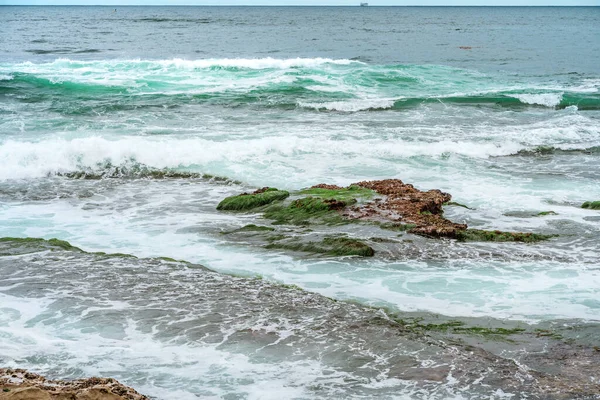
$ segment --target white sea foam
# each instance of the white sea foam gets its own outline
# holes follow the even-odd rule
[[[1,69],[10,68],[19,71],[44,71],[61,70],[65,68],[76,69],[81,72],[88,72],[100,69],[114,68],[125,69],[133,68],[150,69],[159,67],[166,68],[173,68],[187,70],[199,69],[216,67],[258,69],[286,69],[298,67],[307,68],[319,67],[326,64],[339,65],[360,65],[365,63],[357,61],[342,59],[316,58],[299,58],[279,59],[269,58],[245,58],[203,59],[191,60],[178,58],[162,60],[122,59],[112,60],[90,61],[73,60],[66,58],[60,58],[50,63],[38,63],[26,62],[14,64],[0,63]]]
[[[351,124],[333,129],[320,128],[307,130],[301,125],[292,127],[283,134],[279,125],[239,127],[232,131],[226,129],[213,131],[198,129],[197,133],[187,130],[179,136],[134,136],[112,135],[69,138],[53,136],[36,141],[8,139],[0,143],[0,180],[41,177],[51,174],[87,170],[98,172],[106,165],[125,166],[134,162],[153,168],[182,168],[229,177],[260,185],[265,183],[282,186],[299,184],[290,179],[308,183],[332,176],[330,171],[341,168],[354,177],[389,175],[404,171],[409,160],[416,157],[444,158],[453,155],[477,159],[508,155],[543,145],[567,150],[587,148],[600,145],[600,129],[585,116],[563,113],[560,118],[519,127],[507,126],[483,127],[466,130],[460,126],[446,127],[415,126],[389,129],[379,138]],[[269,172],[265,171],[264,164],[269,164]]]
[[[456,316],[490,317],[532,321],[556,318],[598,319],[600,305],[597,301],[600,284],[600,271],[593,261],[598,259],[597,248],[575,244],[558,249],[532,245],[525,248],[515,243],[489,245],[486,251],[511,255],[522,251],[532,258],[538,253],[557,258],[564,256],[584,260],[567,264],[548,261],[531,262],[521,260],[503,261],[461,258],[430,263],[426,261],[392,262],[388,260],[343,260],[297,259],[275,252],[257,252],[255,248],[226,245],[221,235],[214,236],[215,227],[253,223],[266,224],[252,216],[239,216],[217,212],[215,208],[220,199],[244,190],[238,187],[174,181],[133,182],[115,187],[106,196],[98,195],[90,198],[27,202],[0,208],[0,221],[20,221],[17,226],[9,225],[4,228],[5,236],[60,237],[89,251],[126,252],[142,257],[165,256],[195,262],[219,271],[249,276],[259,275],[281,282],[292,283],[334,298],[355,298],[371,304],[391,306],[403,311],[426,311]],[[483,228],[515,230],[515,220],[509,221],[500,213],[517,203],[538,211],[548,206],[536,197],[522,193],[527,188],[511,179],[512,187],[504,181],[469,176],[464,185],[449,190],[471,206],[471,199],[477,196],[487,196],[483,210],[470,211],[475,217],[493,221]],[[571,221],[583,224],[590,211],[570,206],[551,207],[560,214],[551,221]],[[296,326],[278,322],[277,326],[266,320],[254,325],[253,329],[276,333],[282,339],[295,332]],[[549,220],[545,217],[517,221],[517,228],[535,231],[545,228]],[[123,311],[127,306],[120,302],[106,302],[100,306]],[[456,251],[455,247],[468,246],[449,242],[438,254]],[[585,193],[600,194],[597,188],[592,188]],[[597,229],[594,222],[589,222],[589,230]],[[582,187],[576,181],[572,187]],[[487,215],[497,208],[497,214]]]
[[[511,154],[523,148],[521,144],[508,142],[500,144],[445,140],[429,143],[418,143],[401,140],[386,142],[375,140],[344,140],[280,137],[270,137],[221,142],[198,138],[194,139],[167,140],[139,137],[131,137],[113,140],[97,137],[71,139],[53,139],[36,142],[25,142],[9,140],[0,145],[0,179],[15,179],[40,177],[55,173],[60,173],[90,169],[94,170],[107,163],[117,166],[135,162],[158,169],[197,166],[207,166],[215,162],[226,162],[229,167],[237,169],[236,165],[246,168],[255,163],[256,167],[268,160],[273,164],[303,163],[308,160],[316,161],[325,155],[328,159],[337,158],[345,164],[353,164],[352,159],[358,156],[380,158],[402,158],[420,156],[440,157],[449,153],[480,158]]]
[[[247,355],[220,350],[217,345],[167,344],[154,339],[151,333],[143,333],[132,320],[125,329],[126,337],[119,339],[108,334],[96,333],[85,333],[85,324],[77,327],[78,318],[72,319],[53,313],[49,313],[63,323],[30,325],[30,321],[36,318],[42,318],[50,299],[23,299],[0,294],[3,306],[0,310],[0,318],[11,315],[11,321],[0,327],[0,344],[4,365],[9,367],[30,368],[43,373],[50,367],[54,373],[72,368],[83,371],[83,376],[109,375],[133,386],[142,393],[166,400],[183,399],[196,399],[198,393],[219,398],[231,393],[245,394],[247,398],[275,399],[282,398],[304,398],[308,387],[315,383],[342,381],[345,374],[341,372],[324,376],[325,367],[316,361],[306,360],[294,362],[264,363],[253,362]],[[29,364],[26,359],[48,360],[40,363]],[[263,397],[268,386],[270,395]],[[145,378],[141,381],[135,381],[141,376]]]
[[[528,104],[533,104],[542,105],[548,107],[554,107],[560,104],[562,97],[563,93],[540,93],[538,94],[511,94],[510,96],[518,99],[522,102]]]
[[[340,111],[345,112],[352,112],[375,109],[388,109],[394,107],[395,99],[355,99],[357,100],[340,101],[317,103],[311,103],[299,102],[298,105],[305,108],[310,108],[320,110]]]

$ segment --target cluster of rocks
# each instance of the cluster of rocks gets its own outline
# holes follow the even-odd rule
[[[248,212],[262,212],[264,218],[272,221],[272,225],[300,226],[305,227],[309,225],[340,225],[352,223],[365,223],[375,225],[388,230],[401,231],[432,238],[445,238],[463,241],[496,242],[523,242],[530,243],[548,239],[554,236],[545,234],[471,229],[466,224],[453,222],[445,218],[443,207],[447,205],[460,205],[451,202],[452,196],[437,189],[422,191],[397,179],[380,180],[359,182],[344,188],[336,185],[320,184],[295,192],[291,192],[265,187],[252,192],[226,198],[216,208],[225,211]],[[294,238],[272,235],[267,236],[265,232],[274,230],[270,227],[252,227],[253,232],[261,231],[269,243],[264,247],[333,255],[350,255],[371,256],[375,253],[368,243],[348,238],[342,240],[338,237],[312,237],[303,233]],[[367,242],[375,242],[390,241],[384,237],[372,237]],[[250,230],[242,228],[236,232],[245,231],[247,237]]]

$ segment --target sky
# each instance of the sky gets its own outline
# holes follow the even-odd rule
[[[600,6],[600,0],[0,0],[0,5],[32,5],[113,5],[117,6],[130,5],[296,5],[316,5],[353,6],[357,5],[362,1],[367,1],[370,6],[418,5],[422,6],[445,5],[452,6],[456,5],[475,6],[572,6]]]

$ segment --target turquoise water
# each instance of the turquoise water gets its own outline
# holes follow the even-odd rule
[[[204,265],[214,271],[300,286],[310,292],[401,312],[474,319],[481,324],[561,324],[597,334],[600,311],[600,213],[579,208],[584,201],[600,200],[600,25],[598,8],[158,8],[46,7],[0,7],[0,46],[0,237],[60,238],[87,251],[119,252],[142,257],[170,257]],[[439,383],[420,385],[387,372],[398,354],[381,350],[378,367],[366,373],[352,360],[380,351],[371,331],[361,330],[364,354],[343,334],[326,342],[310,341],[314,310],[291,315],[290,310],[262,298],[269,311],[249,321],[210,320],[211,313],[245,313],[220,299],[203,315],[193,300],[213,289],[198,272],[147,263],[107,262],[86,256],[35,250],[34,255],[0,256],[0,362],[60,377],[111,375],[156,398],[269,398],[264,388],[272,390],[272,398],[461,398],[527,396],[526,389],[495,384],[491,393],[464,380],[456,387],[449,371]],[[445,217],[478,228],[559,234],[557,238],[537,244],[453,242],[401,236],[395,256],[381,254],[372,259],[323,258],[266,250],[252,243],[237,243],[220,233],[251,223],[266,224],[259,216],[218,213],[215,206],[224,197],[265,186],[294,190],[320,183],[347,185],[360,180],[398,178],[423,190],[439,188],[475,210],[448,207]],[[295,334],[303,344],[291,359],[285,349],[296,345],[266,346],[271,333],[284,342]],[[224,332],[220,339],[189,333],[209,320],[206,330]],[[227,283],[223,298],[237,301],[234,285],[252,285],[243,280]],[[344,331],[354,316],[349,312],[332,331]],[[236,338],[248,330],[266,337]],[[369,237],[370,232],[356,227],[353,236]],[[137,297],[123,298],[121,292],[134,289]],[[541,211],[553,211],[558,215],[536,216]],[[167,329],[192,320],[191,326]],[[113,278],[103,282],[101,270]],[[160,178],[176,172],[179,178]]]

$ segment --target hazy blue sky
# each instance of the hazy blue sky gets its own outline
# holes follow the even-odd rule
[[[114,5],[227,5],[358,5],[361,0],[4,0],[0,0],[0,5],[15,4],[23,5],[28,4],[46,5],[55,4],[66,4],[89,5],[99,4]],[[370,5],[475,5],[483,6],[496,5],[504,6],[511,5],[533,5],[537,6],[546,5],[577,5],[600,6],[600,0],[362,0],[363,1],[368,1]]]

